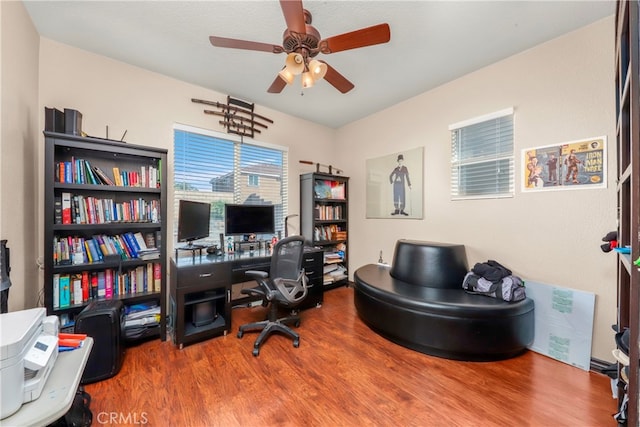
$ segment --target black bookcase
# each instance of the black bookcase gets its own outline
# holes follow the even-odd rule
[[[348,190],[349,178],[344,176],[321,173],[306,173],[300,176],[300,223],[302,235],[315,246],[324,250],[324,264],[323,279],[324,289],[330,289],[348,284]]]
[[[160,306],[160,324],[153,333],[166,340],[166,290],[167,150],[108,140],[45,131],[44,228],[44,301],[48,314],[59,315],[62,328],[71,326],[76,315],[93,300],[120,299],[127,306],[154,302]],[[145,241],[144,246],[157,248],[156,252],[138,253],[140,242],[131,242],[137,238]]]
[[[618,253],[618,328],[620,332],[628,328],[629,338],[628,349],[630,364],[628,368],[619,363],[618,397],[620,405],[623,405],[625,394],[628,398],[627,415],[627,426],[639,426],[640,375],[639,371],[640,347],[640,272],[634,261],[640,259],[640,123],[638,119],[640,115],[640,47],[639,42],[640,10],[639,1],[617,1],[616,17],[615,82],[616,115],[618,246],[631,246],[631,254]]]

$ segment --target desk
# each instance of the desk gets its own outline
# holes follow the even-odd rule
[[[231,304],[242,302],[234,297],[233,285],[249,282],[250,286],[256,286],[255,281],[249,280],[245,273],[249,270],[270,271],[271,253],[267,250],[263,249],[232,254],[214,255],[186,255],[170,261],[170,308],[173,342],[181,348],[186,344],[228,333],[231,328]],[[309,295],[297,308],[302,309],[321,305],[323,298],[322,278],[323,272],[323,250],[312,248],[305,248],[305,255],[303,259],[303,267],[308,278]],[[202,322],[201,316],[210,316],[209,320]]]
[[[0,426],[45,426],[55,421],[65,415],[71,407],[93,344],[93,338],[87,337],[84,342],[83,347],[79,349],[59,353],[53,368],[39,398],[31,402],[23,404],[19,410],[11,416],[0,420]]]

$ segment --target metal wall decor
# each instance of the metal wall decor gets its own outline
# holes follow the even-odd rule
[[[340,174],[344,171],[331,165],[327,165],[306,160],[300,160],[298,161],[302,164],[314,165],[315,163],[316,168],[316,173],[320,173],[320,168],[322,167],[327,168],[328,172],[328,174]]]
[[[255,104],[244,101],[227,96],[227,104],[223,103],[192,98],[192,102],[213,106],[220,110],[213,110],[205,109],[203,113],[221,117],[223,118],[217,122],[222,125],[227,129],[227,133],[236,134],[242,137],[246,137],[254,138],[256,133],[260,134],[261,130],[257,128],[268,129],[267,123],[272,124],[273,120],[258,114],[254,110]]]

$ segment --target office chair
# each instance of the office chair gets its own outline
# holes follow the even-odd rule
[[[239,327],[238,338],[242,338],[245,331],[254,330],[262,330],[254,344],[253,355],[258,357],[262,343],[274,332],[280,332],[293,338],[293,347],[299,347],[299,335],[286,325],[293,324],[298,327],[300,323],[300,318],[296,313],[282,318],[278,318],[278,311],[280,307],[292,309],[304,300],[307,295],[307,278],[301,266],[303,257],[304,241],[303,236],[291,236],[278,241],[273,248],[269,273],[262,271],[248,270],[245,274],[256,280],[259,286],[251,289],[244,289],[240,292],[248,295],[261,297],[263,306],[269,306],[267,320],[246,324]]]

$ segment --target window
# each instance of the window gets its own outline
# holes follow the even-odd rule
[[[288,181],[287,177],[288,153],[287,148],[258,142],[242,143],[225,134],[182,125],[174,125],[174,243],[177,243],[178,201],[182,199],[211,203],[210,235],[215,237],[224,232],[224,207],[225,203],[275,205],[276,232],[284,230],[284,216],[287,211],[288,196],[287,198]],[[273,236],[258,236],[258,238],[269,239]]]
[[[514,193],[513,113],[513,109],[509,108],[495,113],[451,125],[449,129],[451,133],[451,195],[453,200],[467,199],[512,197]]]
[[[259,175],[253,174],[248,176],[248,186],[253,187],[258,187],[259,185]]]

